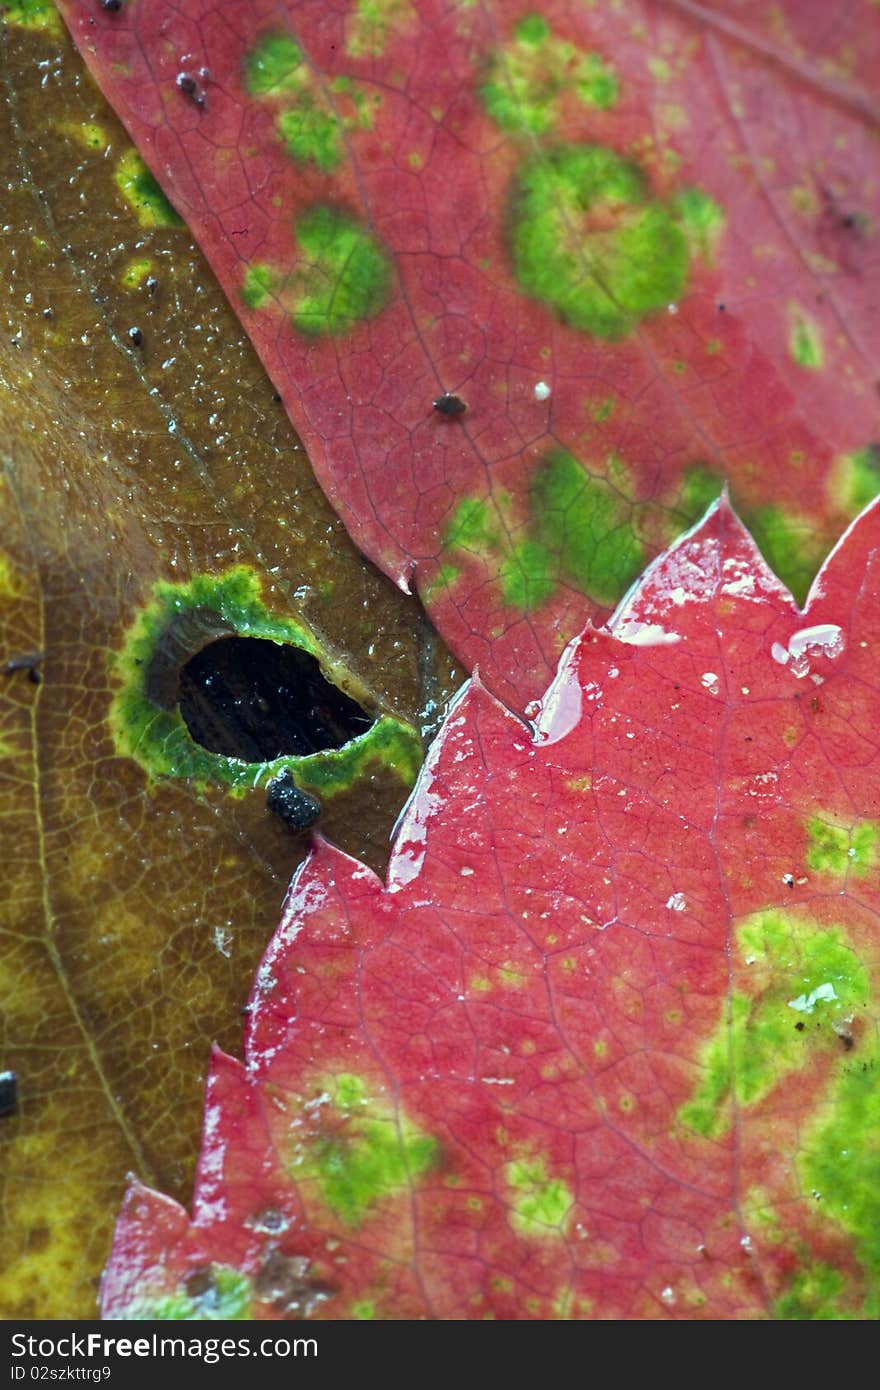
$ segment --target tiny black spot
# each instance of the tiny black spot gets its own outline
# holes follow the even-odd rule
[[[293,829],[304,829],[313,825],[320,816],[321,808],[319,801],[298,787],[295,783],[289,770],[285,770],[268,784],[266,801],[267,809]]]
[[[4,674],[10,675],[20,671],[26,672],[29,680],[34,684],[39,684],[41,680],[38,668],[43,659],[43,654],[39,652],[31,652],[16,655],[9,658],[2,668]]]
[[[176,84],[179,90],[185,95],[192,97],[196,95],[198,89],[198,85],[195,78],[190,74],[182,72],[177,75]]]
[[[273,392],[273,399],[276,403],[280,403],[282,399],[281,395],[277,392]]]
[[[18,1077],[14,1071],[2,1071],[0,1075],[0,1117],[8,1116],[15,1112],[18,1104]]]
[[[145,287],[150,295],[154,294],[158,286],[158,279],[150,274],[145,281]]]
[[[848,1033],[839,1033],[841,1042],[845,1051],[849,1051],[853,1049],[854,1045],[854,1039],[852,1035]]]
[[[138,348],[142,346],[144,341],[143,334],[140,328],[136,327],[131,327],[128,331],[128,337],[133,346]]]
[[[42,312],[45,319],[50,320],[54,317],[54,312],[51,307],[46,307],[48,308],[44,308]]]
[[[118,13],[122,7],[122,0],[101,0],[101,7],[105,12],[112,13]]]
[[[450,393],[445,393],[433,401],[433,409],[441,415],[447,418],[454,418],[462,415],[467,409],[466,403],[458,396]]]
[[[719,312],[726,312],[726,305],[723,303],[719,303],[717,307]]]
[[[801,1021],[797,1021],[794,1026],[796,1030],[800,1032],[804,1030],[805,1024]]]

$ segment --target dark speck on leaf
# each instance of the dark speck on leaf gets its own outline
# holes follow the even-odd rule
[[[144,340],[142,331],[137,327],[131,327],[128,331],[128,336],[130,341],[134,347],[138,348],[142,346]]]
[[[800,1032],[804,1030],[805,1025],[804,1025],[803,1021],[797,1021],[794,1026],[796,1030]]]
[[[150,295],[154,294],[158,286],[158,279],[151,275],[146,278],[145,285],[147,291]]]
[[[118,13],[122,7],[122,0],[101,0],[101,7],[105,12],[112,13]]]
[[[205,95],[195,77],[188,73],[182,72],[177,74],[176,83],[177,87],[180,92],[191,99],[198,107],[205,107]]]
[[[283,771],[268,784],[266,804],[268,809],[295,830],[308,828],[316,822],[321,812],[320,803],[313,797],[299,788],[295,783],[290,771]]]
[[[719,303],[717,307],[719,312],[726,312],[726,305],[723,303]]]
[[[26,672],[28,680],[33,684],[37,685],[41,683],[42,677],[38,668],[43,659],[42,652],[32,652],[10,657],[1,669],[3,674],[10,675],[20,671]]]
[[[54,313],[51,307],[43,308],[43,317],[48,320],[50,320],[54,317]]]
[[[16,1110],[18,1102],[18,1077],[14,1071],[2,1071],[0,1075],[0,1117],[11,1115]]]
[[[433,409],[438,413],[446,418],[453,419],[463,414],[467,408],[466,403],[454,394],[445,393],[433,401]]]
[[[276,403],[280,403],[282,399],[281,395],[277,392],[273,392],[273,399]]]

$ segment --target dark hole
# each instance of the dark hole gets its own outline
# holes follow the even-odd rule
[[[0,1118],[12,1114],[16,1110],[18,1102],[18,1079],[16,1073],[12,1071],[2,1071],[0,1075]]]
[[[797,1031],[803,1031],[805,1027],[803,1021],[797,1021],[794,1026]]]
[[[179,702],[181,714],[194,740],[213,752],[251,762],[267,761],[283,755],[305,755],[337,747],[364,733],[373,721],[358,704],[325,679],[315,657],[293,646],[262,639],[228,636],[209,643],[187,661],[179,673]]]

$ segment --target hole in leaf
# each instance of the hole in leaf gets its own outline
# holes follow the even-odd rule
[[[353,700],[325,679],[314,656],[296,647],[264,639],[228,636],[210,642],[184,663],[179,676],[179,709],[193,739],[211,752],[252,762],[268,761],[283,755],[301,756],[339,747],[364,733],[374,720]]]

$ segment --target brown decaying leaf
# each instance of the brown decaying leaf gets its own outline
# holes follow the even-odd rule
[[[0,904],[1,1066],[19,1073],[19,1110],[0,1121],[0,1313],[6,1317],[90,1317],[126,1170],[177,1194],[190,1188],[209,1042],[235,1047],[251,973],[276,920],[279,901],[306,842],[266,813],[264,790],[235,802],[221,789],[197,796],[186,783],[149,783],[141,767],[116,753],[106,718],[114,686],[109,658],[156,583],[246,562],[265,575],[271,605],[311,626],[332,664],[345,665],[376,707],[418,722],[427,707],[441,705],[459,679],[446,654],[436,650],[420,611],[357,555],[316,487],[307,461],[253,353],[183,227],[142,227],[117,190],[112,171],[129,144],[58,27],[32,31],[1,23],[0,182],[5,191],[0,260],[0,670],[0,808],[5,882]],[[337,843],[380,867],[404,791],[390,773],[337,798],[324,826]],[[37,679],[19,658],[40,656]],[[151,272],[138,279],[131,267],[147,261]]]

